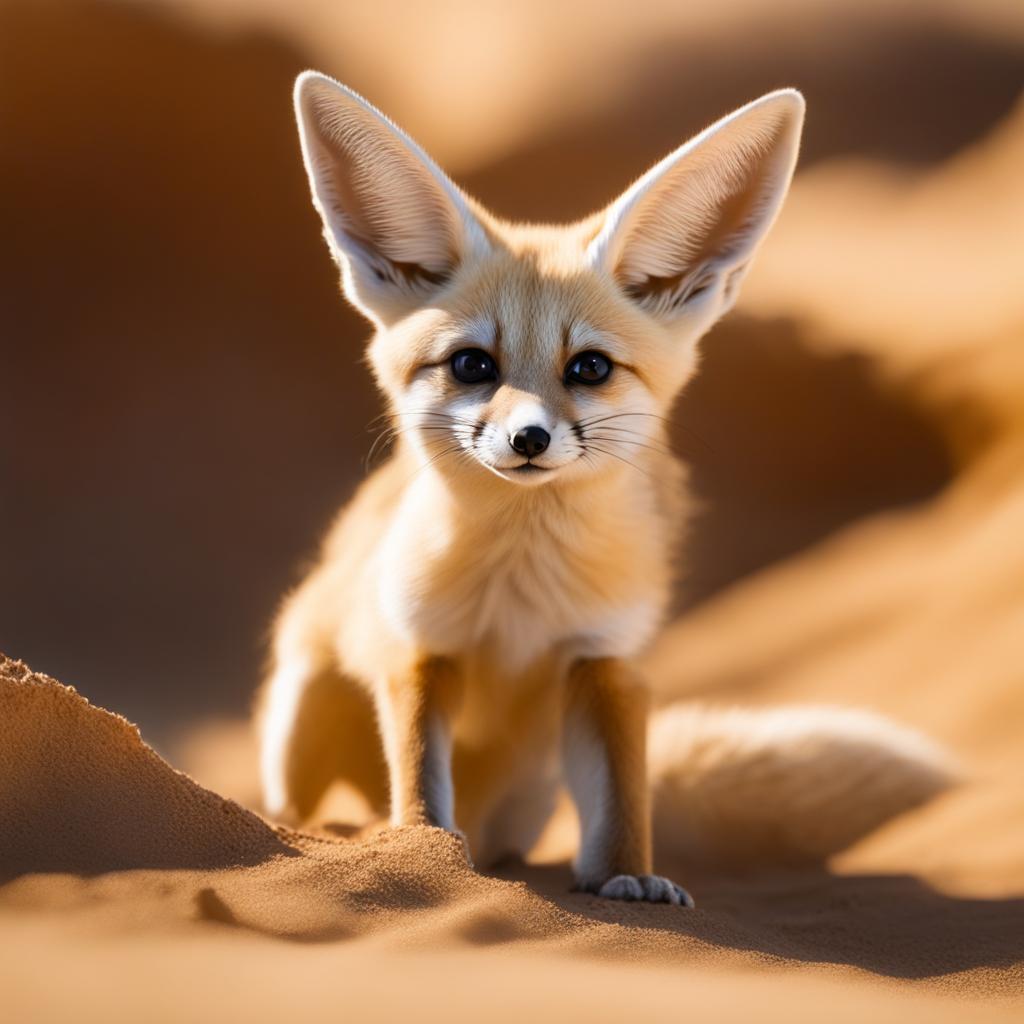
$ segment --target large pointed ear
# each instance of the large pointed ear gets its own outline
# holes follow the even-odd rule
[[[294,98],[302,150],[315,205],[324,222],[325,236],[342,272],[347,297],[376,324],[390,324],[423,304],[442,288],[464,259],[487,245],[486,235],[462,194],[415,142],[359,95],[329,77],[306,71],[296,81]]]
[[[805,104],[799,91],[788,89],[771,93],[727,116],[662,160],[612,204],[587,252],[590,263],[611,273],[626,293],[651,314],[665,320],[689,312],[713,319],[730,307],[755,250],[770,227],[785,197],[797,158]]]

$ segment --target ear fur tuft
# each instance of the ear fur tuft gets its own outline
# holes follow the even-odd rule
[[[363,97],[325,75],[307,70],[297,78],[294,95],[301,145],[315,205],[323,220],[327,242],[343,270],[344,289],[352,302],[377,323],[389,323],[411,311],[447,282],[469,251],[486,244],[486,237],[464,196],[417,144]]]
[[[655,316],[671,317],[689,308],[704,296],[718,295],[718,315],[731,305],[754,252],[775,219],[787,191],[796,162],[805,106],[802,94],[791,88],[765,95],[709,127],[654,166],[607,209],[603,226],[587,252],[591,265],[608,270],[630,297]]]

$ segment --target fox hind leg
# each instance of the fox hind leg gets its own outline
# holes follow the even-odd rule
[[[301,821],[310,817],[334,780],[343,779],[359,790],[378,814],[387,807],[387,782],[378,731],[371,700],[362,688],[330,667],[316,664],[301,654],[280,659],[265,688],[259,727],[261,776],[265,809],[271,816]]]

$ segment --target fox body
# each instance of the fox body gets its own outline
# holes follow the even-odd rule
[[[697,340],[732,303],[751,258],[781,205],[796,161],[804,106],[793,89],[769,94],[719,122],[662,161],[603,212],[564,228],[502,223],[457,189],[420,148],[362,98],[325,76],[306,72],[296,84],[296,107],[305,164],[328,244],[341,269],[345,294],[375,325],[368,358],[387,405],[393,451],[341,514],[324,544],[321,561],[287,600],[276,625],[271,672],[260,703],[261,765],[267,809],[276,816],[308,817],[332,781],[345,778],[396,825],[429,824],[462,831],[478,864],[530,850],[550,814],[560,786],[566,782],[579,811],[582,843],[574,866],[579,887],[610,897],[688,904],[686,891],[652,872],[646,694],[632,664],[660,626],[670,592],[675,541],[686,514],[685,472],[668,447],[665,425],[674,401],[697,368]]]

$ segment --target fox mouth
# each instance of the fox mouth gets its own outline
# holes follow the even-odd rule
[[[483,463],[491,472],[507,481],[518,483],[524,486],[534,483],[539,484],[542,480],[546,480],[556,476],[558,467],[547,467],[538,465],[530,461],[525,461],[517,465],[509,466],[494,466]]]

